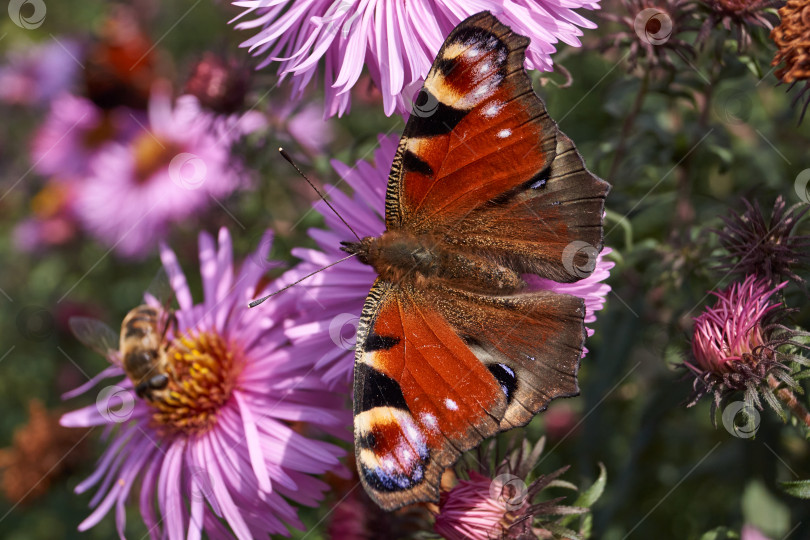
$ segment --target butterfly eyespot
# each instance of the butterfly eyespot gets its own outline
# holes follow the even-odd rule
[[[517,380],[515,372],[513,369],[503,363],[489,364],[487,367],[497,381],[507,399],[507,403],[511,403],[512,400],[517,387]],[[529,357],[530,360],[534,361],[534,357]]]
[[[447,408],[448,409],[453,411],[458,410],[458,404],[453,400],[449,398],[447,398],[444,403]]]
[[[376,448],[377,442],[376,437],[373,432],[369,432],[358,440],[359,447],[373,450]]]
[[[503,139],[508,138],[512,133],[513,132],[509,129],[504,129],[497,133],[497,137]]]

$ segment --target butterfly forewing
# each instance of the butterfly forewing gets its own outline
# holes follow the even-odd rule
[[[589,245],[591,254],[602,249],[602,204],[610,186],[588,172],[573,145],[560,131],[533,90],[523,66],[528,39],[515,34],[486,12],[469,18],[451,33],[436,59],[406,127],[392,169],[386,201],[386,221],[389,229],[402,227],[415,233],[440,232],[452,243],[466,245],[510,262],[516,270],[565,282],[576,281],[587,261],[568,261],[566,248],[576,241]]]
[[[532,273],[561,282],[577,281],[592,271],[596,255],[603,247],[602,217],[604,210],[604,200],[610,185],[586,171],[582,158],[568,137],[558,131],[554,159],[542,177],[529,180],[530,184],[508,192],[469,213],[456,228],[446,234],[448,242],[476,251],[484,251],[521,273]]]

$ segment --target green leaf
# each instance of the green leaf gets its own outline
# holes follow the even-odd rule
[[[602,495],[606,486],[607,476],[606,469],[600,461],[599,465],[600,469],[600,474],[594,483],[587,489],[580,494],[573,504],[574,507],[590,508]],[[568,526],[576,520],[578,516],[568,516],[559,521],[561,525]]]
[[[785,492],[793,496],[804,499],[810,499],[810,479],[806,480],[779,482],[780,488]]]
[[[605,466],[600,461],[599,465],[600,469],[600,473],[597,479],[591,487],[581,493],[580,495],[572,505],[575,506],[589,508],[600,498],[604,491],[607,480],[607,475]]]
[[[759,480],[755,480],[748,483],[743,493],[742,499],[743,521],[754,526],[769,537],[782,538],[789,530],[791,526],[790,517],[790,512],[787,506],[769,491],[765,485]]]
[[[554,534],[554,538],[566,539],[575,540],[583,540],[575,531],[571,530],[560,524],[552,522],[553,523],[545,523],[541,526]]]

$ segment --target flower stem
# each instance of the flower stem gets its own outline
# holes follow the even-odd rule
[[[649,88],[650,76],[650,71],[647,69],[641,82],[641,86],[635,97],[634,103],[623,124],[618,145],[616,149],[610,171],[607,177],[610,183],[615,183],[615,176],[617,173],[625,154],[628,140],[631,131],[640,112]]]
[[[810,411],[799,401],[794,393],[788,388],[784,387],[780,387],[780,382],[773,376],[769,374],[767,381],[770,387],[775,393],[777,397],[792,413],[796,418],[810,428]]]

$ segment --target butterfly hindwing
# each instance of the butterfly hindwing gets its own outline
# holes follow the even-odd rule
[[[461,452],[477,446],[483,439],[498,433],[500,420],[506,411],[507,403],[498,382],[422,292],[377,280],[369,294],[358,329],[354,390],[354,428],[356,457],[362,481],[367,491],[382,508],[391,510],[412,502],[438,499],[438,479],[443,469],[456,461]]]
[[[582,299],[546,292],[531,293],[509,297],[495,297],[444,289],[420,289],[377,281],[369,295],[358,331],[355,373],[355,427],[356,457],[364,487],[383,509],[393,509],[412,502],[437,499],[439,478],[444,468],[453,464],[460,454],[502,430],[524,425],[553,398],[578,394],[576,375],[584,339]]]
[[[577,297],[545,291],[537,291],[508,296],[491,296],[454,289],[444,288],[435,292],[439,313],[465,341],[481,363],[485,365],[496,379],[507,399],[508,408],[500,420],[501,431],[525,425],[553,399],[578,395],[577,375],[585,339],[584,317],[585,309],[583,300]]]

